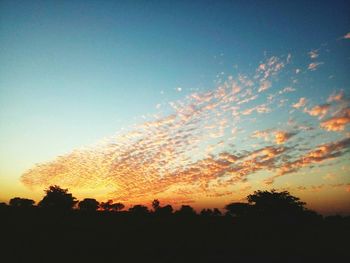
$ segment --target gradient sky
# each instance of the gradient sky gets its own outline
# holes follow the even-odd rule
[[[348,1],[97,1],[0,1],[0,201],[7,201],[15,195],[40,200],[47,185],[54,184],[69,188],[78,198],[93,197],[103,201],[109,198],[129,204],[142,203],[148,204],[155,198],[175,206],[186,203],[196,207],[222,207],[229,202],[240,201],[254,190],[269,189],[287,190],[306,201],[309,207],[323,213],[350,213],[350,128],[349,88],[350,44],[350,6]]]

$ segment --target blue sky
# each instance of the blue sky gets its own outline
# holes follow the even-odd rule
[[[288,97],[290,103],[295,102],[301,97],[307,97],[315,105],[325,101],[332,92],[349,89],[349,79],[347,75],[350,53],[348,42],[340,40],[350,29],[350,7],[348,1],[138,1],[1,1],[0,9],[0,177],[6,187],[18,181],[22,173],[36,163],[49,161],[76,148],[90,144],[123,128],[145,121],[142,116],[148,120],[160,110],[155,107],[160,103],[163,113],[170,111],[166,106],[169,101],[184,100],[185,96],[197,92],[215,89],[231,75],[254,73],[258,65],[272,56],[284,58],[290,53],[293,58],[291,65],[295,68],[306,67],[310,62],[309,52],[316,49],[323,64],[313,73],[298,76],[299,92]],[[276,89],[291,85],[290,73],[281,73]],[[262,121],[262,125],[275,122],[282,115],[278,115]]]

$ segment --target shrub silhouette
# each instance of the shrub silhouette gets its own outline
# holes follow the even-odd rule
[[[50,186],[46,191],[45,189],[46,194],[43,199],[39,202],[38,206],[43,208],[61,210],[69,210],[73,208],[78,201],[77,201],[75,197],[73,197],[71,193],[68,193],[68,189],[63,189],[56,185],[54,186]]]
[[[9,202],[9,204],[11,207],[22,208],[30,208],[34,206],[35,202],[34,200],[24,198],[14,197],[16,198],[12,198]]]
[[[97,210],[99,206],[99,202],[95,199],[91,198],[85,198],[85,199],[79,202],[78,205],[78,206],[81,211],[85,211],[90,212],[95,211]]]

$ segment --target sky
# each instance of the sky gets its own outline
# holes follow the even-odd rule
[[[0,202],[18,196],[40,200],[48,186],[55,184],[68,189],[78,198],[92,197],[102,201],[110,199],[127,204],[149,204],[154,199],[177,206],[188,204],[198,209],[205,207],[222,207],[231,202],[244,201],[246,196],[257,190],[286,190],[304,200],[308,207],[324,214],[350,214],[350,77],[350,5],[344,1],[84,1],[1,1],[0,6]]]

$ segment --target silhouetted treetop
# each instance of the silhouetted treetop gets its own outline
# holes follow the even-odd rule
[[[231,203],[225,206],[226,211],[227,209],[227,214],[233,216],[239,217],[248,215],[251,209],[251,205],[247,203],[235,202],[233,203]]]
[[[95,199],[91,198],[85,198],[85,199],[79,202],[78,206],[80,210],[85,211],[95,211],[97,210],[99,206],[99,202]]]
[[[134,206],[130,208],[129,207],[129,212],[130,212],[136,215],[144,215],[149,213],[149,211],[147,207],[143,205],[136,205]]]
[[[67,210],[72,209],[77,202],[76,198],[72,196],[72,194],[68,192],[68,189],[63,189],[60,187],[56,185],[52,186],[50,186],[46,191],[45,189],[46,194],[42,200],[40,201],[38,205],[43,208],[57,209],[60,210]]]
[[[192,216],[196,215],[196,212],[195,211],[191,206],[187,205],[182,205],[180,209],[177,212],[176,210],[176,214],[183,216]]]
[[[304,211],[305,209],[304,207],[305,203],[301,201],[298,197],[293,196],[287,191],[277,192],[276,190],[266,191],[260,191],[255,191],[255,192],[247,197],[249,204],[253,205],[255,209],[261,213],[283,214],[288,213],[295,213]]]
[[[105,211],[117,211],[115,212],[123,210],[125,208],[124,204],[117,202],[119,203],[113,203],[113,200],[109,200],[106,202],[102,202],[100,205],[101,208]]]
[[[117,212],[123,210],[125,207],[125,205],[119,202],[117,203],[112,204],[112,210]]]
[[[100,206],[104,211],[108,211],[112,210],[113,200],[109,200],[106,202],[102,202],[101,201]]]
[[[160,201],[158,199],[154,199],[156,200],[153,200],[152,205],[154,211],[157,211],[160,207]]]
[[[33,206],[35,203],[35,201],[30,199],[15,197],[16,198],[12,198],[9,202],[9,205],[13,207],[20,208],[28,208],[33,207]]]

